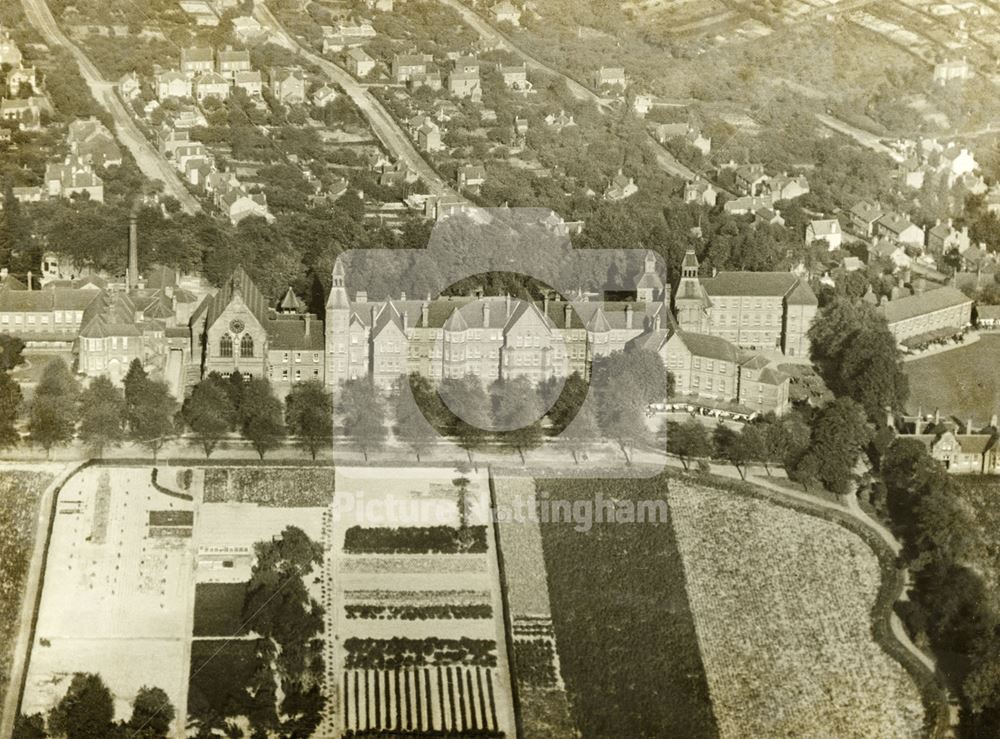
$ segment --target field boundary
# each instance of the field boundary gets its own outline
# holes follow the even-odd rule
[[[23,638],[23,628],[19,630],[11,666],[20,666],[20,675],[14,675],[12,671],[0,721],[0,737],[6,738],[12,733],[16,719],[20,715],[28,674],[28,669],[35,637],[45,579],[51,541],[60,493],[67,482],[78,473],[92,465],[95,460],[87,459],[56,477],[50,485],[51,492],[43,543],[36,542],[33,552],[23,598],[21,616],[23,620],[30,603],[31,614],[27,634],[27,640]],[[37,578],[32,582],[30,570],[35,556],[41,555]],[[29,592],[34,587],[34,593]],[[16,696],[16,703],[12,696]]]
[[[904,573],[896,565],[896,555],[876,531],[846,511],[839,511],[794,497],[787,497],[777,491],[748,482],[724,479],[716,475],[685,472],[672,469],[667,473],[668,485],[671,478],[693,485],[701,485],[762,500],[839,525],[862,540],[875,553],[882,576],[871,614],[873,639],[888,655],[902,666],[914,681],[924,703],[925,713],[924,730],[927,737],[934,739],[946,736],[950,728],[948,694],[947,688],[939,670],[931,670],[905,647],[893,632],[892,625],[895,604],[903,593],[906,584]]]

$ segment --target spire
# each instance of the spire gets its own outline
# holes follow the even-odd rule
[[[350,309],[350,302],[345,285],[345,270],[341,259],[339,257],[335,262],[332,272],[331,290],[326,305],[326,309]]]

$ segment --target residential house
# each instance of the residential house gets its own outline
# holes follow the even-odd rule
[[[347,54],[347,63],[349,71],[356,77],[365,77],[375,68],[375,60],[362,49],[358,48],[351,48]]]
[[[156,75],[155,80],[155,87],[158,100],[162,101],[171,98],[183,98],[192,97],[192,79],[174,70],[170,70]]]
[[[195,99],[203,103],[207,98],[213,97],[219,100],[224,100],[228,98],[230,91],[230,85],[228,80],[221,75],[215,72],[206,72],[200,74],[194,79],[193,90]]]
[[[733,215],[742,215],[755,212],[762,208],[773,208],[773,198],[769,195],[761,196],[746,196],[734,198],[725,202],[723,208],[726,213]]]
[[[902,244],[922,249],[925,242],[925,235],[923,229],[915,225],[905,216],[896,212],[889,212],[882,215],[873,225],[873,235],[877,237],[882,236]]]
[[[637,193],[639,188],[635,183],[633,178],[624,176],[620,169],[617,174],[613,179],[603,195],[604,199],[610,201],[621,201]]]
[[[11,37],[8,29],[0,28],[0,65],[5,65],[11,68],[16,68],[21,65],[23,57],[17,45]]]
[[[711,207],[715,207],[717,199],[718,192],[712,184],[706,180],[700,177],[695,177],[697,179],[685,182],[684,197],[685,203],[694,203]]]
[[[433,59],[432,55],[420,54],[397,54],[393,59],[391,67],[392,75],[393,79],[398,83],[408,82],[415,77],[423,77],[427,72],[427,66]]]
[[[528,80],[527,75],[527,66],[523,65],[501,65],[499,70],[505,84],[510,89],[517,91],[526,91],[531,89],[531,84]]]
[[[452,95],[458,98],[469,98],[474,102],[479,102],[482,97],[482,93],[481,82],[478,71],[473,72],[461,71],[453,71],[448,76],[448,92]]]
[[[851,208],[849,215],[851,225],[854,231],[861,236],[865,237],[869,237],[873,236],[875,223],[885,214],[880,205],[866,201],[860,201]]]
[[[217,72],[224,77],[230,80],[234,79],[237,73],[242,72],[248,72],[252,70],[252,66],[249,51],[228,47],[218,52],[217,67]]]
[[[764,184],[765,191],[769,192],[775,201],[790,200],[809,193],[810,189],[808,181],[804,176],[789,176],[784,174],[768,178]]]
[[[275,219],[267,207],[266,196],[262,193],[250,193],[242,188],[236,188],[225,193],[219,199],[219,206],[234,226],[247,217],[263,217],[267,222],[271,222]]]
[[[250,43],[257,40],[265,35],[263,27],[256,19],[251,16],[240,16],[232,20],[232,25],[234,36],[243,43]]]
[[[768,178],[764,171],[763,165],[759,164],[749,164],[738,167],[735,171],[736,188],[745,195],[754,196],[763,194]]]
[[[964,57],[959,60],[948,60],[935,64],[933,71],[933,79],[935,83],[943,86],[948,84],[953,81],[963,81],[972,77],[972,70]]]
[[[339,94],[334,87],[325,83],[312,93],[311,101],[314,106],[321,108],[333,102],[337,98]]]
[[[141,96],[142,85],[138,74],[135,71],[124,74],[120,79],[118,85],[119,92],[123,99],[127,101],[133,101]]]
[[[759,209],[754,212],[754,226],[764,225],[769,226],[785,226],[785,220],[782,216],[779,210],[765,207]]]
[[[479,75],[482,64],[476,56],[466,56],[458,55],[453,60],[453,71]]]
[[[573,127],[577,125],[572,114],[567,114],[564,110],[560,110],[558,114],[547,114],[544,119],[547,126],[554,129],[559,132],[568,127]]]
[[[957,333],[970,324],[973,300],[957,289],[949,286],[946,286],[924,292],[884,302],[878,309],[886,319],[890,330],[898,342],[904,342],[933,334],[948,333]]]
[[[808,245],[816,241],[826,241],[829,251],[835,251],[841,247],[843,239],[843,234],[838,219],[823,219],[813,220],[807,225],[805,235],[805,243]]]
[[[965,252],[971,245],[968,226],[963,226],[961,230],[954,228],[951,218],[944,222],[938,219],[934,227],[930,228],[927,233],[927,251],[940,256],[952,251]]]
[[[33,95],[39,93],[41,88],[35,66],[27,67],[20,66],[9,71],[6,78],[7,92],[9,97],[22,97],[22,90],[27,88],[27,95]]]
[[[484,165],[465,165],[458,168],[457,181],[459,189],[469,189],[476,191],[486,182],[486,173]]]
[[[215,62],[213,50],[208,47],[192,47],[181,50],[180,72],[188,77],[192,79],[206,73],[213,72],[215,68]]]
[[[443,149],[440,128],[432,121],[425,117],[424,121],[417,130],[417,139],[419,150],[430,153],[439,151]]]
[[[272,95],[281,103],[287,105],[304,104],[306,97],[306,86],[305,79],[302,69],[296,67],[288,68],[272,67],[269,73],[269,82]]]
[[[46,166],[45,185],[48,196],[69,198],[78,195],[86,194],[92,200],[103,203],[103,181],[94,171],[90,164],[82,161],[73,156],[69,156],[63,163],[51,163]]]
[[[43,112],[51,112],[51,107],[45,98],[36,97],[28,98],[10,98],[0,99],[0,120],[17,123],[20,131],[30,130],[35,131],[41,130],[41,118]]]
[[[520,26],[521,10],[507,0],[503,0],[490,8],[490,15],[493,21],[497,23],[509,23],[515,26]]]
[[[252,70],[248,71],[239,71],[235,73],[233,80],[233,86],[244,91],[249,97],[258,97],[262,96],[263,84],[262,76],[259,70]]]
[[[168,157],[172,157],[176,149],[180,146],[191,142],[190,132],[186,130],[178,130],[174,129],[165,123],[160,129],[158,133],[158,147],[160,154]]]
[[[594,88],[600,90],[605,88],[616,87],[624,90],[627,86],[627,81],[624,67],[600,67],[593,75]]]
[[[959,178],[978,169],[979,165],[975,158],[966,148],[952,145],[948,147],[941,155],[940,167],[946,172],[949,186],[953,185]]]
[[[438,70],[432,69],[423,74],[412,76],[408,83],[411,89],[416,89],[422,87],[426,87],[431,90],[436,91],[443,89],[443,82],[441,74]]]
[[[94,116],[87,119],[80,119],[73,121],[69,124],[66,140],[72,154],[76,156],[80,161],[102,167],[116,166],[122,164],[122,154],[112,133]]]
[[[894,272],[909,269],[913,263],[913,258],[908,252],[907,247],[894,239],[882,236],[876,239],[868,249],[870,260],[879,259],[891,262]]]

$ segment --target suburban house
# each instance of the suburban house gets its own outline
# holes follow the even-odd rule
[[[790,176],[784,174],[767,178],[763,186],[765,191],[770,194],[775,201],[790,200],[809,193],[810,187],[807,179],[803,176]]]
[[[393,58],[392,65],[392,77],[397,82],[407,82],[415,77],[425,75],[427,71],[427,66],[433,59],[432,55],[418,54],[398,54]]]
[[[813,220],[807,225],[805,235],[805,242],[807,245],[811,244],[815,241],[826,241],[829,251],[834,251],[840,248],[842,244],[843,234],[838,219],[822,219],[820,220]]]
[[[933,74],[933,79],[936,84],[945,85],[953,81],[962,81],[972,77],[972,71],[965,58],[958,60],[948,60],[940,62],[934,65]]]
[[[197,76],[194,80],[193,90],[195,99],[201,102],[210,97],[216,98],[220,100],[224,100],[228,98],[230,90],[230,85],[228,80],[221,75],[215,72],[206,72]]]
[[[94,171],[90,164],[82,161],[74,156],[69,156],[61,163],[49,163],[46,168],[45,177],[45,187],[48,196],[69,198],[75,195],[87,194],[92,201],[103,202],[103,181]]]
[[[4,28],[0,28],[0,65],[6,65],[11,68],[15,68],[20,66],[22,62],[22,55],[18,47],[10,35],[10,32]]]
[[[507,0],[503,0],[490,8],[490,15],[493,21],[497,23],[509,23],[515,26],[520,26],[521,10]]]
[[[375,68],[375,60],[361,48],[352,48],[347,53],[347,63],[349,71],[356,77],[365,77]]]
[[[947,174],[948,186],[953,185],[961,177],[977,170],[979,166],[977,161],[967,148],[951,145],[941,153],[940,166]]]
[[[849,215],[851,226],[855,232],[864,237],[869,237],[873,236],[875,223],[885,214],[880,205],[866,201],[860,201],[851,208]]]
[[[772,197],[769,195],[761,196],[744,196],[731,199],[725,202],[723,208],[726,213],[733,215],[742,215],[755,212],[763,208],[772,208],[774,204]]]
[[[155,86],[158,100],[162,101],[168,98],[183,98],[192,96],[192,82],[191,78],[173,70],[158,74],[155,78]]]
[[[204,73],[213,72],[215,68],[215,62],[213,49],[209,47],[189,47],[181,50],[180,72],[190,78],[196,77]]]
[[[422,151],[430,153],[440,151],[443,147],[440,128],[432,121],[426,117],[424,121],[416,131],[418,146]]]
[[[960,231],[954,228],[951,218],[944,222],[937,220],[935,226],[929,229],[927,233],[927,250],[937,255],[942,255],[955,250],[963,254],[972,244],[969,236],[968,226],[963,226]]]
[[[263,88],[263,81],[262,76],[259,70],[252,70],[248,71],[239,71],[235,73],[233,80],[233,86],[244,91],[249,97],[261,97]]]
[[[625,69],[621,67],[601,67],[593,74],[593,81],[595,89],[601,89],[611,87],[618,87],[624,90],[627,84]]]
[[[314,106],[321,108],[331,103],[337,98],[339,94],[334,87],[325,83],[312,93],[310,100]]]
[[[734,173],[737,189],[745,195],[752,196],[763,194],[764,185],[768,179],[762,164],[755,163],[753,164],[748,164],[737,167]]]
[[[873,225],[873,235],[877,237],[882,236],[902,244],[922,248],[925,242],[924,231],[903,215],[895,212],[889,212],[882,215]]]
[[[244,43],[248,43],[256,40],[265,34],[262,26],[256,19],[251,16],[240,16],[232,20],[233,33],[238,40]]]
[[[620,169],[616,175],[612,180],[604,194],[604,199],[610,201],[618,201],[623,200],[637,193],[639,189],[632,177],[626,177]]]
[[[469,72],[456,70],[451,72],[448,76],[448,92],[452,95],[459,98],[469,98],[475,102],[481,101],[482,93],[481,82],[478,71]]]
[[[718,192],[711,183],[699,177],[694,180],[685,182],[684,197],[685,203],[694,203],[711,207],[715,206],[717,200]]]
[[[883,302],[877,309],[884,316],[897,343],[935,334],[955,334],[971,324],[973,300],[954,287],[944,286],[921,293]]]
[[[560,110],[558,114],[547,114],[544,120],[547,126],[553,128],[560,133],[563,129],[577,125],[572,114],[568,114],[564,110]]]
[[[122,154],[113,135],[102,122],[93,116],[87,119],[79,119],[72,121],[69,125],[66,140],[72,154],[78,157],[80,161],[101,167],[116,166],[122,164]]]
[[[678,326],[683,331],[721,337],[744,349],[779,352],[789,356],[809,356],[807,332],[817,312],[818,300],[806,281],[791,272],[721,272],[710,278],[699,278],[699,265],[695,252],[689,249],[682,263],[682,274],[674,298]]]
[[[458,169],[457,177],[457,181],[459,189],[471,189],[478,192],[479,187],[485,183],[486,179],[486,173],[484,165],[464,165]]]
[[[526,91],[531,89],[531,84],[528,80],[527,75],[527,66],[523,65],[501,65],[499,70],[505,84],[509,88],[518,91]]]
[[[234,226],[247,217],[260,217],[269,222],[273,222],[274,216],[268,211],[266,196],[262,193],[250,193],[242,188],[235,188],[221,195],[218,200],[218,204]]]
[[[273,96],[281,103],[287,105],[303,104],[306,99],[306,85],[303,71],[299,68],[292,68],[272,67],[269,72],[269,85]]]
[[[18,66],[7,73],[6,81],[8,96],[13,98],[22,96],[22,90],[27,87],[27,95],[35,94],[41,90],[36,68],[34,66],[28,67]]]
[[[238,72],[250,72],[252,68],[249,51],[245,50],[235,50],[230,47],[218,51],[217,70],[219,74],[228,79],[232,80]]]

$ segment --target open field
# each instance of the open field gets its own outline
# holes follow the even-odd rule
[[[902,737],[919,735],[925,715],[918,689],[901,665],[892,660],[873,639],[871,614],[882,579],[878,559],[866,543],[838,525],[767,502],[715,489],[671,481],[668,499],[684,568],[697,634],[721,737],[772,736]]]
[[[14,648],[24,592],[26,577],[35,540],[39,499],[41,494],[54,478],[50,474],[13,470],[2,470],[0,474],[0,561],[2,568],[0,575],[0,706],[7,691],[12,652]]]
[[[717,732],[684,579],[684,566],[670,525],[598,523],[588,533],[580,533],[569,523],[549,523],[541,525],[555,633],[563,675],[573,707],[576,726],[586,737],[715,737]],[[622,482],[604,480],[538,481],[539,493],[548,492],[550,499],[589,500],[599,492],[605,497],[636,500],[662,498],[666,492],[663,478]]]
[[[64,693],[74,671],[98,671],[114,695],[116,717],[128,717],[136,691],[143,685],[161,686],[175,706],[183,706],[186,682],[193,556],[191,537],[150,535],[151,511],[191,511],[191,504],[159,493],[152,487],[149,468],[110,468],[91,467],[69,479],[60,493],[48,556],[40,610],[29,666],[22,712],[46,712]]]
[[[1000,412],[1000,377],[995,370],[1000,363],[1000,335],[984,334],[976,343],[905,363],[904,370],[910,381],[910,398],[908,411],[912,413],[920,412],[927,414],[939,409],[943,417],[953,416],[963,422],[970,417],[977,428],[986,425],[994,413]]]

